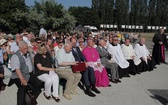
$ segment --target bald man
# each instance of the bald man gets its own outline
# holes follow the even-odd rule
[[[166,45],[166,35],[164,34],[164,30],[165,29],[161,28],[158,33],[154,35],[153,39],[154,45],[152,54],[155,60],[158,65],[161,63],[163,63],[167,64],[167,62],[165,62],[165,50],[164,46]]]
[[[135,47],[134,48],[136,56],[141,59],[142,63],[143,61],[144,63],[143,71],[148,71],[146,70],[150,71],[154,69],[156,64],[155,63],[155,62],[152,56],[148,50],[145,44],[145,38],[141,38],[139,42],[140,43],[135,44]]]

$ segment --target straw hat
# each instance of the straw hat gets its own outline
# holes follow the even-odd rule
[[[4,39],[1,39],[0,42],[0,46],[6,43],[8,41]]]
[[[13,39],[13,35],[12,34],[8,34],[7,37],[8,38],[9,38]]]

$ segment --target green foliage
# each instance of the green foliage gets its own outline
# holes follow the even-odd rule
[[[125,24],[129,24],[128,19],[129,8],[128,3],[129,5],[129,0],[117,0],[115,3],[115,11],[116,9],[115,13],[115,17],[116,21],[113,23],[120,25]]]
[[[45,17],[44,23],[45,24],[43,24],[46,29],[51,29],[56,30],[61,29],[59,30],[64,30],[68,31],[69,29],[73,28],[76,22],[75,18],[69,14],[67,10],[65,10],[61,4],[57,4],[54,0],[50,0],[46,1],[42,0],[41,2],[35,2],[35,6],[33,8],[37,10],[38,13],[44,13],[44,19]]]
[[[16,18],[14,18],[14,16],[15,12],[19,10],[21,12],[27,12],[28,10],[25,4],[24,0],[1,0],[0,5],[0,11],[1,9],[0,14],[1,14],[0,17],[0,29],[6,32],[10,31],[11,32],[18,32],[19,30],[19,26],[20,28],[22,23],[19,22],[18,24]]]
[[[92,7],[98,17],[100,22],[98,23],[113,24],[115,22],[114,19],[114,1],[116,0],[92,0]]]
[[[35,5],[31,7],[27,7],[24,0],[2,0],[0,3],[0,10],[1,8],[0,14],[1,12],[0,19],[0,29],[5,32],[10,33],[15,33],[20,32],[25,29],[29,30],[27,31],[32,31],[36,33],[38,33],[39,30],[41,25],[42,25],[47,29],[58,30],[58,29],[67,31],[72,28],[73,28],[76,22],[75,18],[71,15],[70,15],[68,11],[64,9],[64,8],[62,5],[58,4],[53,0],[49,0],[45,1],[43,0],[40,2],[36,2],[35,0]]]
[[[123,24],[127,25],[131,24],[132,25],[145,25],[143,26],[152,25],[158,25],[163,26],[168,25],[168,5],[168,0],[92,0],[92,7],[98,16],[99,20],[104,24],[115,24],[119,25]]]
[[[68,11],[69,11],[71,15],[72,15],[76,18],[77,22],[76,26],[77,25],[81,24],[84,25],[92,25],[99,26],[100,22],[99,23],[99,19],[95,11],[92,11],[94,10],[88,7],[70,7]]]
[[[0,30],[1,30],[8,33],[15,33],[20,32],[25,29],[38,33],[39,30],[41,25],[43,25],[45,29],[68,31],[74,27],[76,25],[82,24],[83,25],[93,25],[99,27],[100,24],[110,24],[125,25],[129,24],[134,25],[145,25],[143,26],[152,25],[162,25],[160,26],[168,25],[168,0],[92,0],[92,6],[91,8],[87,7],[71,7],[67,10],[60,4],[59,4],[53,0],[41,0],[41,2],[39,2],[35,1],[35,5],[31,7],[26,6],[25,1],[26,0],[0,0]]]

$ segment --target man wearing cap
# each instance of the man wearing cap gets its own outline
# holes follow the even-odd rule
[[[0,35],[0,39],[5,39],[6,34],[5,33],[1,33]]]
[[[15,40],[13,40],[13,35],[12,34],[8,34],[7,37],[8,42],[11,47],[11,43]]]
[[[6,48],[7,40],[3,39],[1,39],[0,42],[0,66],[1,74],[3,74],[3,78],[2,76],[3,80],[1,85],[1,89],[4,90],[6,85],[8,85],[10,80],[11,75],[12,75],[11,71],[7,68],[4,62],[4,60],[7,60],[7,56],[5,56],[6,54]]]

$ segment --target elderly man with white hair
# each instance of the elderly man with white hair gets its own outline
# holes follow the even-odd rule
[[[34,67],[32,63],[32,58],[28,52],[28,46],[26,42],[22,41],[20,41],[18,45],[19,49],[19,50],[16,51],[11,58],[11,62],[12,74],[10,84],[11,84],[15,83],[18,88],[17,97],[17,105],[24,105],[26,104],[25,97],[26,91],[28,84],[32,85],[33,88],[31,93],[31,97],[34,97],[35,100],[39,95],[41,92],[42,83],[41,82],[35,75],[33,71],[34,71]]]
[[[110,70],[111,80],[111,82],[116,83],[121,82],[119,79],[118,64],[114,61],[111,60],[111,59],[113,55],[109,54],[109,53],[105,47],[106,45],[106,43],[104,39],[101,39],[99,42],[99,46],[96,48],[100,56],[101,63],[104,65],[102,66],[104,66],[108,69]]]

